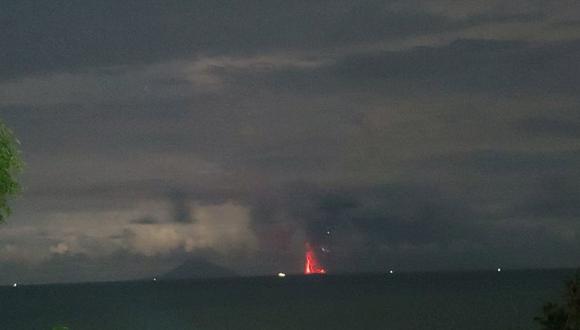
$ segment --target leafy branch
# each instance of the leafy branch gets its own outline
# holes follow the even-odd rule
[[[8,204],[9,198],[19,193],[21,188],[18,179],[18,174],[22,171],[23,165],[21,158],[19,147],[19,141],[14,137],[13,132],[0,121],[0,222],[3,222],[9,214],[10,216],[11,210]]]

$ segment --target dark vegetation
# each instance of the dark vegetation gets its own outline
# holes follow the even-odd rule
[[[20,186],[18,180],[18,174],[21,172],[23,165],[20,155],[19,147],[19,142],[14,136],[11,130],[8,128],[0,121],[0,222],[3,222],[10,214],[9,199],[15,195],[20,191]]]
[[[580,270],[576,272],[576,276],[566,282],[566,290],[564,296],[564,300],[561,304],[550,302],[546,303],[543,307],[543,315],[533,319],[541,325],[543,330],[580,330],[580,277]]]

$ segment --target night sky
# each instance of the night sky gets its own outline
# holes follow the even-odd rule
[[[0,283],[141,279],[164,273],[190,258],[204,259],[244,275],[300,273],[306,241],[329,252],[319,252],[330,273],[397,270],[449,270],[578,266],[580,253],[580,5],[577,0],[543,0],[259,1],[148,1],[138,0],[66,1],[2,0],[0,14],[0,117],[18,136],[26,165],[22,178],[23,195],[12,202],[14,212],[0,228]]]

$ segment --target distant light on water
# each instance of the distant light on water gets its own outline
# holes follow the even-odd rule
[[[501,272],[503,270],[501,268],[497,268],[497,272]]]
[[[395,272],[393,270],[389,270],[389,274],[393,274]]]
[[[157,278],[155,277],[154,276],[153,281],[157,281]]]
[[[277,276],[281,278],[286,277],[286,274],[282,272],[278,273]]]
[[[17,283],[12,283],[14,284],[11,286],[16,287],[19,285]]]

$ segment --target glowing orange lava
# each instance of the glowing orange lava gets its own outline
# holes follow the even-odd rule
[[[319,263],[314,252],[311,247],[310,244],[306,243],[305,265],[305,269],[304,272],[306,275],[315,274],[326,274],[326,271]]]

